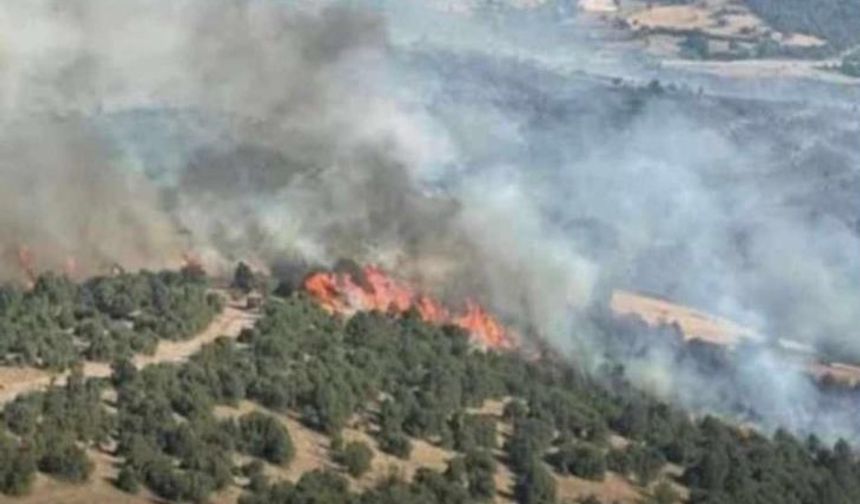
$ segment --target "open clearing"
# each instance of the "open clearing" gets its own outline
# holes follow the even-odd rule
[[[764,339],[751,329],[739,325],[729,320],[717,317],[695,309],[652,297],[625,291],[614,291],[611,300],[611,308],[614,313],[623,316],[630,315],[637,316],[650,325],[655,326],[676,324],[681,330],[686,341],[695,339],[722,346],[735,346],[744,339],[753,339],[759,341]]]
[[[613,293],[610,304],[612,310],[616,315],[638,317],[650,326],[675,325],[679,328],[685,341],[698,340],[719,346],[734,347],[746,340],[764,344],[765,337],[751,328],[745,327],[729,320],[709,314],[699,310],[657,298],[630,292],[617,290]],[[818,379],[827,377],[845,385],[852,386],[860,383],[860,366],[834,362],[823,362],[816,357],[814,349],[805,344],[789,340],[779,339],[774,342],[780,350],[795,357],[785,359],[786,365],[795,366],[799,369]]]
[[[357,479],[349,478],[352,489],[358,491],[370,488],[390,475],[395,474],[407,480],[411,479],[419,468],[425,467],[439,471],[444,471],[449,460],[457,456],[456,452],[444,449],[420,439],[412,439],[413,449],[407,461],[382,452],[371,432],[375,431],[375,425],[358,420],[353,422],[351,427],[345,428],[342,433],[345,442],[362,441],[372,448],[374,455],[371,471]],[[267,465],[267,473],[274,479],[297,481],[303,473],[315,469],[339,469],[331,460],[328,437],[305,426],[293,414],[285,415],[275,414],[249,402],[243,402],[235,408],[221,406],[216,409],[216,414],[223,417],[240,415],[255,410],[262,410],[279,418],[288,428],[296,448],[296,457],[287,468]],[[636,503],[643,496],[638,489],[623,477],[608,471],[606,478],[603,482],[590,481],[570,476],[554,475],[557,482],[559,502],[579,499],[593,494],[602,502]],[[514,475],[504,463],[502,450],[496,449],[495,454],[498,461],[495,479],[497,494],[494,500],[495,504],[513,504]],[[499,447],[511,431],[511,426],[502,420],[503,401],[488,401],[481,409],[471,411],[494,416],[499,425]]]
[[[782,33],[770,26],[755,14],[742,2],[730,0],[700,0],[694,3],[679,5],[652,5],[648,2],[642,3],[630,2],[631,6],[625,9],[622,17],[634,31],[658,31],[683,35],[695,30],[706,36],[722,40],[751,41],[769,38],[785,46],[794,47],[816,47],[826,45],[825,41],[811,35],[796,33]]]
[[[765,34],[769,29],[764,22],[751,12],[742,4],[734,4],[720,0],[714,0],[685,5],[666,5],[647,7],[633,11],[626,19],[635,30],[645,29],[683,32],[693,30],[698,30],[707,35],[728,38],[751,39]],[[813,43],[813,40],[803,40],[807,43]]]
[[[90,481],[82,485],[64,483],[39,474],[30,495],[19,498],[5,498],[9,502],[24,504],[50,504],[61,502],[68,504],[87,504],[98,502],[133,504],[163,502],[145,490],[136,495],[129,495],[115,488],[112,483],[118,471],[119,460],[109,454],[91,450],[89,454],[96,466]],[[352,489],[358,491],[369,488],[393,474],[409,480],[421,466],[443,471],[448,460],[456,456],[455,452],[440,448],[422,440],[413,439],[413,449],[409,459],[405,460],[380,452],[374,437],[367,432],[374,430],[361,422],[354,422],[352,426],[343,430],[344,441],[363,441],[374,450],[374,457],[371,470],[358,479],[348,478]],[[304,425],[292,414],[274,414],[246,400],[234,407],[218,406],[215,413],[221,417],[234,417],[257,409],[278,417],[289,430],[296,449],[296,456],[288,468],[266,464],[266,473],[274,480],[296,481],[307,471],[326,468],[340,470],[331,460],[329,451],[330,441],[328,437]],[[607,504],[615,502],[627,504],[638,502],[642,495],[639,489],[617,474],[609,472],[603,482],[595,482],[569,476],[556,476],[559,502],[572,501],[591,495]],[[497,504],[513,504],[514,475],[503,462],[501,450],[495,450],[499,462],[495,478],[498,493],[493,502]],[[235,504],[242,490],[235,485],[213,495],[210,500],[214,504]],[[489,414],[501,414],[502,402],[490,401],[480,411]],[[500,444],[511,429],[511,425],[500,423]],[[250,459],[237,454],[236,463],[242,463]]]

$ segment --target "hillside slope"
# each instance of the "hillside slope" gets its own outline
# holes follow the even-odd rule
[[[428,326],[410,312],[398,317],[361,312],[347,320],[329,315],[300,292],[270,300],[255,328],[242,332],[237,340],[217,338],[185,362],[154,363],[138,369],[128,360],[115,361],[110,378],[88,378],[74,371],[63,385],[22,396],[6,404],[2,415],[5,432],[0,438],[0,488],[12,502],[86,502],[87,498],[134,502],[156,496],[165,500],[257,503],[346,502],[552,502],[594,494],[599,502],[636,502],[639,498],[696,503],[782,501],[791,493],[800,503],[854,502],[860,495],[852,483],[860,465],[845,442],[831,448],[812,438],[804,443],[782,431],[772,438],[707,417],[692,422],[689,415],[633,390],[611,366],[596,381],[550,354],[527,359],[512,351],[484,352],[472,347],[461,328]]]

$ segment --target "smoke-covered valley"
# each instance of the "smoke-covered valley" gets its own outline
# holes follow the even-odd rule
[[[713,374],[662,345],[622,352],[608,341],[601,314],[613,289],[644,291],[719,313],[767,335],[803,342],[842,359],[860,359],[857,307],[860,303],[860,202],[860,124],[853,89],[806,82],[776,82],[764,98],[761,83],[731,84],[723,94],[720,81],[658,72],[627,55],[596,62],[592,43],[554,16],[531,12],[500,21],[434,11],[416,3],[321,6],[314,2],[220,1],[143,2],[12,0],[0,7],[0,94],[3,110],[0,138],[0,243],[5,257],[0,270],[5,279],[21,279],[16,253],[28,246],[41,269],[62,269],[72,257],[81,274],[97,272],[115,262],[134,268],[176,264],[184,253],[198,254],[210,269],[225,269],[241,258],[274,268],[286,264],[330,265],[343,256],[384,266],[445,297],[477,295],[525,335],[541,339],[591,370],[620,358],[633,381],[688,406],[775,426],[857,438],[852,397],[837,401],[822,397],[812,381],[766,348],[737,351],[727,374]],[[423,34],[416,26],[423,15],[441,27]]]

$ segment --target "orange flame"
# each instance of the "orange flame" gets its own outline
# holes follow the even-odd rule
[[[350,273],[319,272],[308,275],[303,284],[304,290],[324,309],[329,312],[348,316],[360,311],[380,311],[399,314],[415,309],[423,321],[439,325],[450,324],[458,326],[467,331],[476,342],[490,348],[509,348],[513,346],[511,337],[504,326],[484,308],[474,301],[467,301],[463,314],[455,316],[441,303],[429,296],[417,293],[406,284],[389,276],[379,268],[374,266],[366,266],[359,271],[361,278],[354,278]]]
[[[490,347],[505,347],[509,346],[509,341],[504,327],[489,313],[480,305],[469,299],[466,303],[466,312],[461,316],[454,320],[455,324],[467,330],[479,340],[484,342]]]

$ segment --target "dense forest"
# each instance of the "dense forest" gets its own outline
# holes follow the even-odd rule
[[[207,291],[204,277],[192,268],[179,272],[142,272],[134,274],[124,273],[93,278],[81,284],[77,284],[64,277],[48,273],[38,278],[32,289],[27,291],[11,286],[0,287],[0,364],[23,364],[56,370],[63,370],[82,360],[110,362],[117,358],[129,357],[136,353],[151,354],[160,339],[177,340],[188,338],[204,328],[221,309],[221,298]]]
[[[266,301],[260,321],[235,339],[219,338],[183,364],[156,364],[138,370],[124,354],[116,357],[110,379],[86,379],[75,364],[66,384],[16,398],[3,408],[0,436],[0,491],[10,496],[29,492],[36,471],[70,482],[86,482],[94,468],[88,452],[99,449],[117,455],[122,462],[115,486],[134,494],[144,486],[169,501],[205,502],[212,493],[232,485],[243,488],[242,504],[273,503],[464,503],[488,501],[498,492],[493,476],[499,464],[506,465],[515,475],[514,499],[519,503],[538,504],[558,501],[554,472],[599,481],[611,471],[649,490],[648,502],[672,503],[680,498],[669,481],[689,488],[691,503],[860,503],[860,463],[845,441],[829,447],[814,437],[802,440],[780,430],[770,437],[708,417],[696,418],[634,390],[617,367],[608,366],[599,377],[587,377],[574,366],[549,354],[527,358],[514,352],[486,352],[475,349],[461,328],[426,325],[414,312],[397,317],[380,313],[360,313],[346,321],[329,315],[301,293],[281,288]],[[348,482],[368,470],[374,451],[364,443],[342,441],[341,430],[358,422],[370,424],[378,448],[397,457],[409,458],[413,442],[419,438],[456,453],[444,471],[421,469],[410,481],[393,474],[359,493]],[[329,436],[333,468],[308,471],[296,482],[271,480],[262,469],[267,464],[288,466],[297,452],[290,431],[277,416],[288,413],[298,417],[306,425]],[[45,286],[12,297],[19,303],[37,295],[43,313],[56,313],[84,302],[101,279],[76,286],[62,281],[67,296],[38,294]],[[153,315],[152,298],[142,295],[120,303],[128,291],[117,287],[100,302],[125,307],[114,314],[124,319],[137,310]],[[172,274],[143,274],[131,284],[204,285],[199,278],[190,283]],[[215,415],[215,405],[234,405],[249,401],[258,407],[233,419]],[[501,421],[473,411],[490,399],[505,403]],[[675,478],[662,471],[669,463],[682,469]],[[114,320],[105,310],[90,308],[106,320]],[[54,337],[73,339],[78,335],[65,331]],[[197,306],[202,321],[210,311]],[[251,462],[237,464],[237,453]]]

